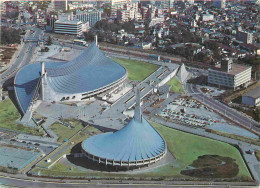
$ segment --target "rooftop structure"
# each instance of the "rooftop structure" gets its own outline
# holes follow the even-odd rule
[[[34,99],[40,99],[46,101],[81,101],[87,99],[92,96],[98,94],[115,87],[124,81],[127,77],[126,69],[105,56],[101,50],[97,46],[94,42],[85,51],[72,61],[66,63],[60,62],[35,63],[24,66],[17,74],[14,81],[14,87],[17,100],[22,113],[26,113]]]
[[[118,131],[105,133],[94,136],[91,137],[82,142],[82,149],[83,151],[89,159],[102,164],[119,167],[138,167],[150,164],[155,162],[163,158],[166,153],[167,148],[166,143],[163,138],[152,126],[142,115],[140,103],[140,98],[139,91],[137,91],[136,100],[136,105],[134,117],[125,127]]]

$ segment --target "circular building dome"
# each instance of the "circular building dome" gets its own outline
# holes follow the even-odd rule
[[[154,129],[146,119],[142,117],[140,110],[140,106],[136,106],[135,116],[125,127],[118,131],[105,133],[94,136],[91,137],[82,142],[82,147],[83,151],[89,159],[108,165],[117,166],[127,167],[132,166],[141,166],[156,162],[162,158],[166,153],[166,143],[162,136]]]

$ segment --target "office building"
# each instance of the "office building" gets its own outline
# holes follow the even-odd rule
[[[54,27],[54,32],[56,33],[63,34],[78,35],[78,36],[82,34],[82,23],[81,21],[73,20],[57,20],[56,22],[55,20]]]
[[[216,8],[221,9],[225,9],[226,4],[226,0],[213,0],[213,6]]]
[[[253,33],[246,32],[244,31],[240,31],[238,30],[236,34],[236,39],[239,41],[241,41],[247,44],[252,44],[253,42]]]
[[[251,75],[252,67],[244,65],[238,64],[234,64],[232,63],[232,59],[224,59],[226,60],[222,60],[221,64],[216,66],[215,68],[211,68],[209,69],[208,78],[208,83],[216,86],[230,88],[234,90],[238,89],[239,87],[243,87],[247,86],[251,79]]]
[[[131,2],[131,0],[111,0],[111,16],[115,18],[117,17],[117,11],[120,10],[124,9],[124,7],[126,4]]]
[[[68,0],[52,0],[54,10],[58,11],[62,10],[60,11],[68,10]]]
[[[91,27],[91,26],[95,25],[95,23],[101,20],[101,13],[103,13],[99,10],[90,9],[90,10],[83,11],[77,10],[76,11],[76,16],[75,14],[76,19],[82,21],[84,23],[89,22],[89,26]]]

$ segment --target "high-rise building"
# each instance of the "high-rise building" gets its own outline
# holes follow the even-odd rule
[[[49,15],[49,17],[47,19],[47,26],[50,26],[53,30],[54,28],[54,24],[57,19],[57,16],[55,15]]]
[[[117,10],[120,10],[124,8],[124,7],[127,3],[131,3],[133,1],[129,0],[111,0],[111,16],[113,17],[117,17]]]
[[[5,2],[2,2],[1,0],[0,5],[0,15],[2,15],[6,14],[6,6]]]
[[[162,0],[161,3],[161,7],[165,9],[172,9],[174,5],[175,0]]]
[[[90,9],[92,10],[82,11],[78,11],[77,9],[76,14],[76,19],[77,19],[83,22],[84,23],[89,22],[89,26],[91,27],[92,26],[97,22],[101,20],[101,12],[102,11],[98,10]]]
[[[251,33],[244,31],[240,31],[238,30],[236,34],[236,39],[243,42],[247,44],[252,44],[253,42],[253,33]]]
[[[129,3],[125,5],[124,9],[121,9],[117,10],[117,19],[119,20],[126,21],[134,19],[140,19],[141,17],[141,15],[138,10],[138,3],[136,2],[134,3]]]
[[[68,0],[52,0],[53,6],[54,9],[58,11],[61,10],[68,10]]]
[[[226,4],[226,0],[214,0],[213,2],[213,6],[219,9],[224,9]]]

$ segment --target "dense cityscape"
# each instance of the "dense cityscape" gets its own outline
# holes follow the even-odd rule
[[[107,1],[95,0],[85,0],[7,1],[1,0],[0,5],[1,29],[0,54],[0,187],[189,187],[259,187],[260,179],[260,0],[111,0]]]

